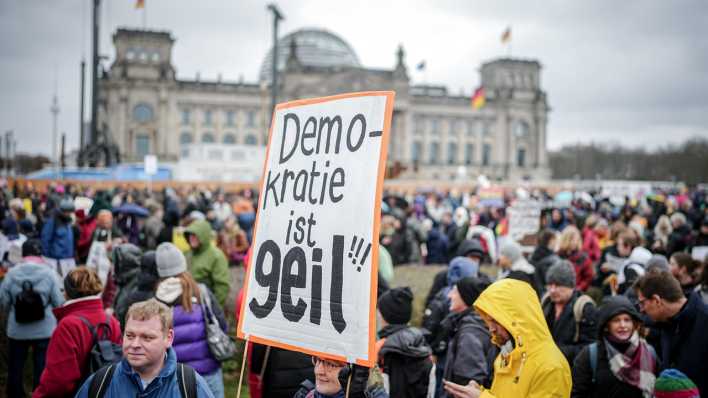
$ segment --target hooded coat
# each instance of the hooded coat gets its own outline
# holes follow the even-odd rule
[[[643,398],[642,391],[636,387],[621,381],[611,371],[604,339],[606,325],[615,316],[623,313],[628,314],[638,321],[640,317],[629,300],[622,296],[613,296],[604,301],[598,312],[599,330],[597,344],[597,359],[595,373],[595,383],[592,379],[593,372],[590,360],[590,354],[587,346],[582,349],[575,359],[572,371],[573,381],[572,398]]]
[[[510,333],[514,342],[514,347],[506,356],[499,354],[494,363],[494,378],[490,389],[483,389],[481,398],[504,398],[508,397],[521,398],[567,398],[571,391],[571,372],[567,361],[555,344],[544,319],[540,304],[535,292],[526,282],[510,279],[504,279],[489,286],[474,303],[475,309],[490,316]]]
[[[223,307],[229,292],[230,274],[228,267],[228,262],[223,252],[212,243],[213,233],[210,224],[204,220],[199,220],[193,222],[185,231],[186,234],[192,234],[196,235],[201,245],[196,249],[191,249],[186,255],[189,266],[189,271],[197,282],[205,284],[214,294],[218,301],[219,305]]]
[[[388,381],[389,395],[393,397],[414,398],[432,396],[435,387],[434,366],[431,358],[432,352],[425,339],[424,335],[421,330],[405,325],[388,325],[379,332],[381,339],[377,343],[377,356],[382,370]]]
[[[597,334],[597,313],[595,305],[591,303],[586,303],[582,309],[582,316],[579,325],[576,325],[576,321],[574,311],[575,304],[582,293],[575,290],[570,299],[564,307],[557,320],[555,317],[555,304],[547,297],[542,303],[542,310],[552,336],[557,345],[566,357],[569,363],[573,363],[576,355],[587,345],[595,341]],[[577,329],[579,331],[578,340],[575,342],[575,335]]]

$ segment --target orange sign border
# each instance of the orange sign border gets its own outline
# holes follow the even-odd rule
[[[381,202],[386,162],[395,95],[395,91],[366,91],[331,96],[297,100],[281,103],[276,105],[269,130],[265,161],[260,182],[259,204],[263,202],[265,175],[269,159],[273,128],[275,121],[275,113],[280,110],[344,99],[369,96],[382,96],[387,98],[384,113],[384,122],[378,168],[373,217],[374,221],[372,238],[379,237]],[[237,327],[237,336],[241,339],[288,350],[296,351],[325,358],[346,362],[347,358],[340,356],[300,347],[277,341],[251,335],[247,337],[243,332],[244,313],[248,294],[248,285],[253,269],[252,265],[255,254],[251,253],[249,257],[248,271],[244,279],[244,299],[242,300],[239,319]],[[363,366],[372,367],[376,362],[375,354],[376,302],[379,248],[377,239],[372,244],[369,321],[368,352],[368,360],[362,359],[356,359],[356,363]],[[258,211],[254,226],[253,241],[257,238],[259,220],[261,212]]]

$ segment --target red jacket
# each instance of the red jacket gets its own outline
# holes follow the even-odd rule
[[[601,250],[599,244],[599,240],[596,234],[593,229],[586,227],[582,231],[583,247],[583,251],[588,254],[589,258],[593,265],[597,263],[600,259],[601,255]]]
[[[591,284],[593,278],[594,272],[590,258],[587,254],[581,251],[577,251],[572,253],[558,253],[561,258],[566,259],[571,262],[574,266],[576,274],[576,286],[580,291],[585,292]]]
[[[40,383],[33,393],[33,398],[44,397],[56,397],[73,396],[88,375],[88,355],[94,342],[91,332],[78,316],[82,316],[94,325],[106,321],[106,316],[99,296],[88,298],[66,304],[53,310],[58,323],[51,337],[46,354],[46,366],[41,376]],[[120,325],[116,317],[110,317],[111,334],[110,338],[113,342],[121,344],[122,340]]]

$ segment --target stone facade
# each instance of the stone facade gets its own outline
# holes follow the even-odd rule
[[[388,160],[389,166],[398,172],[400,178],[441,179],[468,179],[483,174],[492,179],[547,179],[549,175],[546,152],[547,100],[540,84],[540,64],[536,61],[500,59],[485,63],[481,68],[481,80],[486,92],[486,105],[478,110],[472,109],[469,96],[451,96],[444,86],[411,86],[402,47],[395,53],[393,69],[381,70],[361,66],[355,53],[342,39],[327,31],[307,29],[289,34],[281,39],[279,67],[281,73],[278,101],[368,90],[394,90],[396,94]],[[186,144],[209,143],[264,145],[269,121],[270,91],[266,72],[272,63],[272,51],[266,54],[259,83],[188,80],[176,79],[170,56],[174,40],[168,32],[139,31],[120,29],[113,36],[117,57],[100,83],[100,121],[117,144],[125,161],[140,161],[145,153],[155,153],[162,161],[176,161]]]

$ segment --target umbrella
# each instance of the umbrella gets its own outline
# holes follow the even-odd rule
[[[409,205],[408,201],[404,198],[400,196],[396,195],[388,195],[383,198],[383,201],[387,203],[391,203],[392,200],[394,205],[394,206],[403,209],[407,209]]]
[[[113,213],[132,215],[140,217],[148,217],[149,215],[148,210],[142,207],[135,204],[130,203],[126,203],[118,207],[113,208]]]

